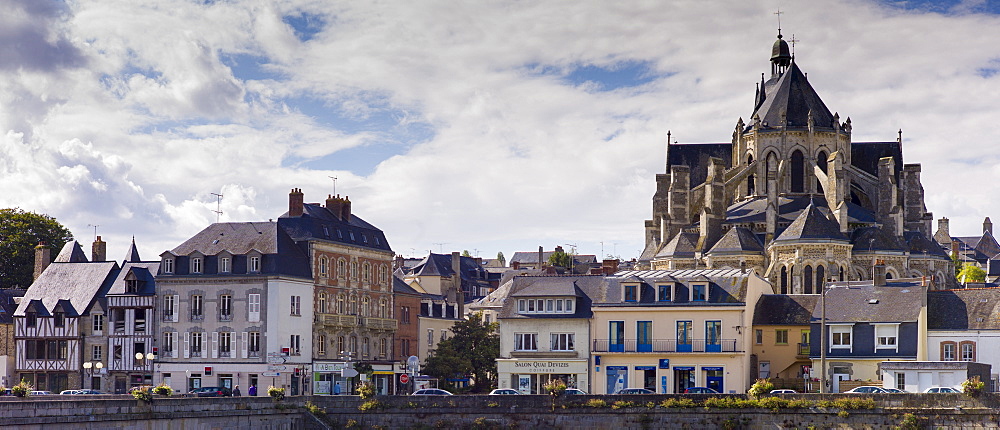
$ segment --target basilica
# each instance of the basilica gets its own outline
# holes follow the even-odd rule
[[[903,164],[901,130],[893,141],[853,142],[851,120],[829,110],[800,69],[780,32],[771,49],[769,80],[761,77],[749,123],[739,118],[729,143],[676,144],[667,139],[666,172],[657,175],[652,218],[645,221],[645,246],[638,265],[650,269],[731,268],[757,271],[772,282],[776,292],[784,294],[818,294],[827,281],[871,280],[874,261],[884,261],[887,278],[927,277],[934,289],[950,288],[955,282],[951,258],[933,238],[932,214],[926,210],[919,164]]]

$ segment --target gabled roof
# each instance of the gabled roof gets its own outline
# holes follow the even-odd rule
[[[15,289],[0,289],[0,324],[13,324],[13,316],[17,306],[15,302],[15,298],[23,297],[25,290],[17,288]]]
[[[900,283],[890,282],[886,286],[876,287],[870,284],[866,285],[853,285],[846,287],[828,288],[826,295],[826,314],[828,322],[868,322],[872,323],[913,322],[917,321],[922,305],[922,297],[925,289],[918,284],[901,282]],[[818,321],[822,315],[821,305],[817,304],[814,308],[812,314],[814,321]]]
[[[896,141],[889,141],[885,142],[852,142],[851,147],[851,165],[878,178],[878,165],[881,158],[889,157],[893,158],[895,170],[894,176],[898,179],[903,168],[901,144]]]
[[[757,235],[747,228],[743,227],[735,227],[728,230],[715,244],[708,253],[709,255],[716,254],[763,254],[764,247]]]
[[[790,127],[807,127],[810,114],[815,127],[825,129],[833,129],[833,116],[794,61],[792,61],[790,66],[784,73],[777,77],[773,77],[763,85],[764,100],[751,116],[759,116],[762,123],[766,123],[767,127],[777,128],[783,125]]]
[[[724,166],[732,166],[732,143],[700,143],[676,144],[668,142],[667,151],[667,164],[672,167],[681,165],[690,167],[689,178],[689,186],[693,188],[705,182],[707,178],[710,157],[722,159]]]
[[[815,240],[834,240],[847,242],[847,238],[840,232],[839,224],[829,219],[820,211],[816,205],[811,203],[773,242],[792,241]]]
[[[656,256],[658,258],[662,257],[685,258],[694,258],[697,243],[700,235],[696,233],[689,233],[681,231],[672,240],[665,245]]]
[[[907,243],[911,255],[917,254],[944,259],[950,260],[950,255],[936,242],[926,237],[922,232],[916,231],[906,231],[904,234],[904,239]]]
[[[514,253],[513,257],[508,262],[508,266],[511,266],[515,262],[520,264],[537,265],[538,263],[538,251],[533,252],[519,251]],[[596,255],[581,254],[573,254],[572,256],[574,265],[583,264],[592,264],[597,262],[597,259]],[[555,251],[542,251],[542,263],[547,264],[550,257]]]
[[[762,223],[766,222],[766,216],[767,200],[765,196],[735,203],[727,209],[727,217],[723,222],[727,224],[739,224]],[[825,199],[813,199],[807,196],[799,196],[792,198],[778,196],[778,223],[794,221],[812,202],[822,212],[828,211]],[[867,224],[875,222],[874,214],[863,207],[847,201],[849,223],[862,223]]]
[[[408,275],[413,276],[441,276],[445,277],[454,275],[454,271],[452,267],[452,255],[448,254],[440,254],[430,253],[416,265],[410,269]],[[487,271],[471,257],[463,257],[459,256],[459,262],[462,280],[482,280],[488,277]]]
[[[138,262],[142,261],[137,250],[135,243],[134,236],[131,243],[129,250],[128,250],[124,259],[125,262]]]
[[[1000,330],[1000,288],[982,288],[980,289],[972,289],[937,291],[928,292],[928,329],[933,330]]]
[[[904,251],[904,246],[899,241],[897,237],[884,226],[880,227],[874,226],[856,229],[852,233],[851,243],[854,245],[853,250],[853,254],[866,254],[870,252],[887,251],[891,251],[900,252]]]
[[[303,207],[303,215],[295,217],[290,217],[287,212],[278,218],[278,225],[285,230],[290,237],[296,241],[317,240],[332,242],[390,252],[392,251],[382,231],[352,213],[348,220],[342,220],[323,205],[315,203],[305,203]]]
[[[421,294],[407,284],[401,279],[395,276],[392,277],[393,287],[393,294],[399,294],[416,296],[420,296]]]
[[[754,311],[753,325],[809,325],[813,310],[820,299],[820,295],[812,294],[795,294],[791,295],[775,294],[764,294],[759,298]]]
[[[80,244],[75,240],[66,243],[53,262],[68,263],[87,262],[88,260]]]
[[[21,303],[14,314],[21,317],[31,301],[39,301],[45,309],[51,311],[59,301],[65,300],[78,312],[84,312],[95,298],[103,294],[109,287],[120,266],[115,262],[90,262],[86,263],[51,263],[25,292]]]
[[[160,262],[126,262],[117,273],[107,293],[108,294],[116,294],[155,295],[155,280],[154,275],[159,271]],[[140,281],[141,288],[136,293],[126,293],[126,280],[132,276],[138,281]]]

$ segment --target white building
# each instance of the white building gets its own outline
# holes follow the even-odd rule
[[[928,359],[932,361],[960,361],[984,363],[992,366],[992,371],[986,388],[992,391],[1000,389],[998,370],[1000,366],[1000,320],[996,319],[1000,311],[1000,288],[983,288],[979,289],[932,291],[928,293],[928,329],[927,333]]]

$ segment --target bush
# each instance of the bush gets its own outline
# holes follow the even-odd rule
[[[669,398],[662,401],[660,405],[665,408],[692,408],[697,406],[695,402],[691,399],[686,397],[679,398]]]
[[[286,389],[272,386],[269,386],[267,391],[269,396],[276,400],[283,400],[285,397],[285,390]]]
[[[31,394],[29,393],[35,388],[22,379],[19,383],[12,387],[11,386],[11,390],[13,395],[19,397],[27,397]]]
[[[759,398],[765,395],[770,393],[770,391],[774,389],[774,385],[766,378],[757,379],[748,391],[748,395],[753,398]]]
[[[560,379],[550,379],[543,385],[543,389],[547,392],[552,396],[559,396],[564,394],[567,389],[567,385]]]
[[[978,396],[982,394],[985,386],[984,382],[980,380],[979,376],[974,376],[962,382],[963,393],[970,397],[974,397]]]
[[[375,386],[369,382],[365,382],[358,385],[356,390],[362,399],[369,399],[375,396],[376,392]]]
[[[612,409],[618,409],[634,407],[637,405],[634,402],[630,401],[616,401],[611,405]]]
[[[607,407],[607,403],[605,400],[601,399],[589,399],[586,404],[586,406],[594,408],[602,408]]]
[[[377,410],[383,407],[382,403],[375,399],[371,399],[361,404],[358,408],[361,411],[366,412],[370,411]]]
[[[152,398],[152,392],[150,386],[141,386],[133,388],[130,392],[133,397],[138,400],[146,402],[151,402]]]
[[[918,430],[922,428],[922,426],[918,417],[912,413],[905,413],[901,421],[899,428],[903,430]]]
[[[173,393],[173,389],[169,386],[162,383],[152,389],[153,393],[158,395],[171,396]]]

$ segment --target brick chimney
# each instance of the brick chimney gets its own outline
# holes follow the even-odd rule
[[[51,250],[44,241],[40,241],[38,245],[35,248],[35,255],[33,279],[37,279],[46,268],[50,264],[52,260]]]
[[[351,202],[346,194],[343,200],[343,205],[341,209],[341,220],[348,222],[350,221],[351,213]]]
[[[520,262],[516,261],[512,261],[510,265],[510,267],[514,270],[519,270],[520,268]]]
[[[342,200],[338,194],[335,198],[331,195],[328,195],[328,198],[326,200],[325,206],[333,215],[339,219],[341,218],[341,216],[343,205],[343,198]]]
[[[293,188],[289,194],[289,204],[288,215],[291,217],[295,217],[302,216],[304,211],[304,196],[301,190],[297,188]]]
[[[993,225],[989,217],[984,218],[983,227],[983,232],[985,233],[989,232],[992,236],[993,230]]]
[[[873,269],[873,286],[886,286],[886,268],[884,260],[876,260]]]
[[[102,262],[106,261],[106,243],[102,240],[101,236],[97,236],[96,240],[92,243],[92,253],[91,262]]]
[[[537,259],[538,261],[538,265],[537,269],[541,269],[544,263],[543,260],[543,256],[544,252],[543,250],[543,246],[539,246],[538,251]]]
[[[605,259],[602,263],[602,270],[603,274],[608,275],[612,275],[618,271],[619,264],[619,260],[615,259]]]

